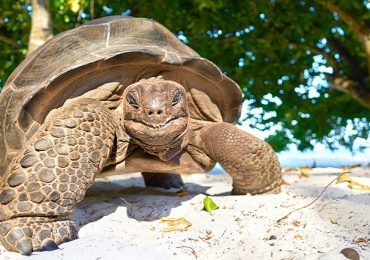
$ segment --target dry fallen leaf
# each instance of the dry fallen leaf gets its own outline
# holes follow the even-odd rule
[[[362,237],[359,237],[356,239],[358,243],[368,243],[369,242],[366,238]]]
[[[312,168],[308,167],[304,167],[300,168],[300,177],[306,177],[306,178],[310,176],[309,173],[311,172]]]
[[[370,186],[365,185],[358,182],[352,179],[349,173],[345,173],[338,177],[336,182],[337,184],[339,183],[348,182],[348,186],[347,187],[351,189],[362,191],[370,191]]]
[[[282,168],[282,173],[293,172],[298,172],[299,170],[299,168],[297,167],[292,168],[286,167],[284,168]]]
[[[187,188],[183,188],[183,189],[177,192],[176,191],[176,196],[182,197],[188,195],[188,191]]]
[[[160,224],[161,223],[166,223],[169,227],[162,229],[161,232],[184,231],[187,231],[188,229],[192,224],[184,218],[175,218],[167,217],[163,217],[159,219]]]
[[[206,233],[204,237],[198,237],[204,241],[206,241],[212,238],[212,231],[208,230],[206,230]]]
[[[299,227],[301,223],[299,222],[301,221],[295,220],[291,223],[295,226],[298,227]]]
[[[346,166],[342,167],[342,169],[345,173],[345,171],[349,171],[349,170],[357,167],[361,167],[361,164],[354,164],[356,165]]]

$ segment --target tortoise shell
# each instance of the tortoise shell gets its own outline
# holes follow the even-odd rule
[[[74,29],[62,33],[49,40],[30,55],[15,69],[8,79],[0,96],[0,178],[5,171],[12,158],[43,123],[50,111],[60,107],[68,100],[81,96],[88,92],[101,87],[108,83],[117,82],[122,87],[114,89],[116,97],[122,94],[127,86],[142,79],[160,75],[165,79],[173,80],[183,85],[190,94],[192,89],[205,93],[221,112],[222,120],[226,122],[235,123],[239,117],[242,99],[240,88],[236,83],[222,73],[218,67],[211,62],[201,57],[193,50],[184,44],[165,27],[150,19],[118,16],[112,16],[94,20]]]

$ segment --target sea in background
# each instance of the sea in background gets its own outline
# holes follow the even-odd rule
[[[305,167],[335,167],[352,166],[356,165],[360,166],[370,166],[370,148],[366,149],[362,152],[350,152],[348,149],[342,148],[335,151],[331,151],[326,148],[322,145],[315,147],[315,149],[311,151],[302,152],[295,149],[287,151],[281,152],[277,154],[282,167],[286,168]],[[216,167],[210,172],[215,174],[225,172],[219,164],[216,164]]]
[[[295,167],[337,167],[359,165],[366,166],[370,166],[370,135],[368,139],[360,138],[356,138],[354,142],[352,151],[342,146],[338,145],[338,149],[334,150],[330,150],[326,145],[320,143],[316,143],[313,150],[305,151],[299,151],[296,145],[293,144],[288,146],[288,150],[278,153],[278,156],[282,167],[294,168]],[[242,108],[242,113],[241,117],[242,121],[237,127],[262,139],[266,139],[270,135],[274,135],[274,127],[270,130],[262,131],[250,127],[252,121],[248,119],[246,111],[248,110],[248,103],[244,101]]]
[[[315,144],[314,149],[306,151],[299,151],[295,145],[289,145],[289,149],[285,151],[277,153],[282,167],[292,168],[297,167],[338,167],[359,165],[364,166],[370,166],[370,135],[368,139],[356,138],[354,142],[352,151],[344,147],[338,146],[337,150],[331,150],[323,144],[319,143]],[[252,134],[253,134],[261,139],[264,139],[275,132],[271,131],[262,131],[249,127],[250,121],[244,119],[241,125],[237,125],[237,127]],[[218,173],[225,172],[218,163],[215,168],[210,173]],[[242,118],[247,117],[245,112],[247,108],[246,103],[243,103]]]
[[[357,151],[351,152],[347,149],[343,148],[333,151],[329,150],[323,146],[316,146],[314,150],[305,152],[301,152],[296,150],[291,150],[278,153],[278,156],[282,167],[290,167],[288,168],[297,167],[331,167],[354,166],[354,165],[369,166],[370,164],[370,148],[368,148],[363,151]]]

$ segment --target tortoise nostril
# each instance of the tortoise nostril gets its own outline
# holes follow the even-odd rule
[[[147,115],[150,117],[156,116],[160,116],[164,113],[163,109],[151,109],[147,111]]]

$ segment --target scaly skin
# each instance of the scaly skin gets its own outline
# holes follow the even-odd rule
[[[27,144],[11,164],[1,187],[0,200],[0,241],[8,250],[20,252],[27,255],[36,250],[46,250],[56,248],[61,242],[73,239],[76,235],[73,224],[69,217],[75,204],[83,199],[86,190],[93,182],[95,177],[106,163],[112,149],[115,129],[112,116],[109,110],[99,102],[91,99],[85,99],[76,104],[69,107],[58,109],[52,116]]]
[[[187,144],[187,134],[189,122],[189,115],[188,106],[186,98],[186,92],[183,86],[176,82],[159,78],[151,78],[134,83],[127,88],[124,93],[124,102],[123,106],[124,116],[124,125],[126,132],[131,138],[132,141],[138,145],[148,153],[157,156],[163,161],[167,161],[179,154]]]
[[[122,102],[113,113],[102,102],[84,98],[72,101],[57,110],[50,113],[46,121],[13,160],[0,186],[0,242],[9,250],[28,255],[37,250],[53,250],[62,242],[74,239],[77,235],[73,222],[69,218],[76,203],[82,200],[86,190],[105,166],[125,165],[124,161],[130,153],[130,145],[142,149],[151,156],[157,158],[161,163],[156,162],[152,172],[142,172],[146,185],[165,188],[179,188],[183,186],[181,176],[172,174],[171,168],[163,168],[163,162],[166,166],[180,164],[181,158],[188,158],[193,165],[202,165],[204,170],[214,165],[217,160],[233,179],[233,194],[254,194],[279,191],[281,183],[281,169],[275,153],[267,143],[227,123],[218,122],[223,118],[207,95],[195,91],[192,102],[199,103],[199,115],[210,113],[209,120],[194,120],[190,123],[189,109],[186,90],[178,83],[157,77],[140,81],[128,86],[123,94]],[[130,170],[137,170],[135,166]]]
[[[212,123],[201,130],[201,134],[202,146],[205,153],[215,160],[219,162],[224,169],[230,174],[233,180],[233,194],[256,194],[268,192],[276,192],[280,191],[280,186],[282,181],[281,174],[281,168],[277,157],[270,145],[254,136],[245,132],[230,124],[226,123]]]

